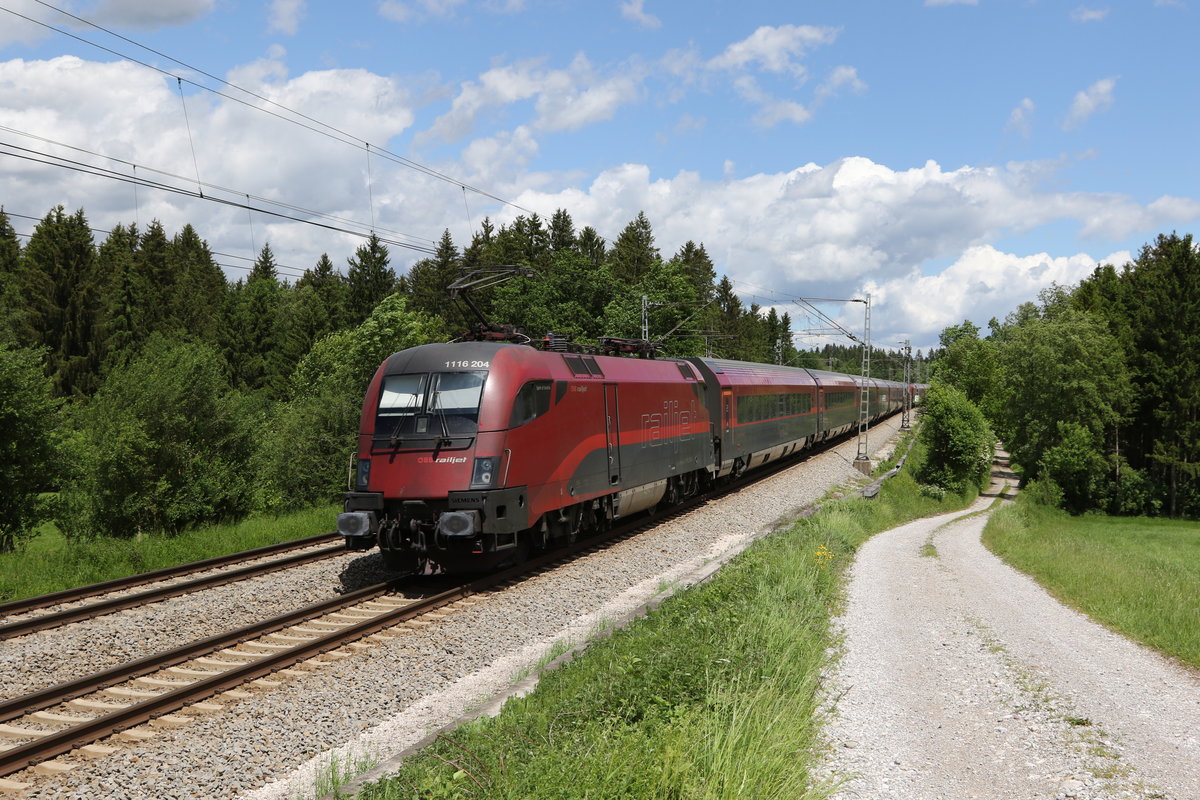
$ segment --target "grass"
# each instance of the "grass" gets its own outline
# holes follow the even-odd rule
[[[237,523],[201,527],[173,536],[144,535],[130,539],[95,538],[84,540],[69,540],[52,525],[43,526],[38,535],[17,552],[0,554],[0,601],[13,600],[98,582],[331,531],[335,528],[337,508],[331,505],[282,515],[253,517]]]
[[[1163,519],[1112,517],[1093,515],[1075,517],[1026,502],[1019,496],[1016,504],[994,512],[982,537],[989,548],[1014,567],[1034,577],[1058,599],[1118,631],[1194,667],[1200,667],[1200,525],[1194,522]]]
[[[818,798],[828,796],[832,786],[813,786],[810,775],[818,733],[819,674],[831,642],[830,615],[839,598],[842,574],[858,545],[870,535],[913,518],[960,507],[971,498],[949,497],[941,501],[922,496],[915,482],[905,473],[888,482],[875,500],[852,499],[829,505],[820,513],[750,547],[707,582],[677,594],[646,617],[593,644],[575,660],[544,676],[533,694],[509,701],[499,716],[466,724],[406,762],[395,777],[366,786],[358,796],[366,800],[401,798],[695,798]]]

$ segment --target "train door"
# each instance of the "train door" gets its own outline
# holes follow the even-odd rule
[[[604,393],[606,432],[606,441],[608,461],[608,473],[610,485],[616,486],[620,484],[620,477],[621,467],[620,462],[618,396],[618,386],[614,384],[604,384]]]
[[[732,399],[732,390],[726,390],[722,392],[723,413],[723,420],[724,434],[722,438],[725,443],[727,443],[731,451],[736,450],[736,446],[733,440]],[[722,458],[730,458],[733,454],[724,454]]]

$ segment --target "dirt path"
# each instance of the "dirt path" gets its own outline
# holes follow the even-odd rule
[[[861,549],[851,573],[845,612],[839,619],[845,650],[826,681],[834,711],[827,730],[830,746],[824,774],[843,782],[836,797],[920,800],[983,798],[1160,798],[1200,800],[1200,676],[1112,633],[1058,603],[1032,581],[1001,563],[978,540],[987,516],[956,514],[918,521],[876,536]],[[970,511],[984,511],[992,499],[983,497]]]

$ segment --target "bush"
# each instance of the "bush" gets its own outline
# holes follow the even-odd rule
[[[262,487],[259,503],[266,508],[290,508],[334,500],[345,487],[349,457],[354,451],[364,392],[379,364],[393,352],[446,338],[440,322],[422,313],[408,311],[405,297],[395,294],[384,299],[361,325],[352,330],[334,333],[322,338],[300,362],[292,378],[290,399],[277,405],[266,428],[258,458],[267,484]]]
[[[0,344],[0,552],[12,550],[33,534],[33,529],[48,516],[48,508],[38,494],[52,488],[54,479],[56,402],[51,399],[50,380],[44,376],[42,358],[36,351],[13,349]]]
[[[91,403],[81,410],[69,449],[73,470],[61,498],[60,526],[68,536],[132,536],[142,532],[174,533],[195,524],[240,518],[250,509],[252,441],[249,410],[244,399],[229,389],[220,356],[207,345],[174,342],[157,335],[150,339],[139,357],[111,373]]]
[[[956,493],[961,492],[972,486],[981,488],[988,477],[995,439],[980,410],[960,391],[946,384],[935,383],[930,388],[924,401],[923,419],[920,440],[926,446],[925,459],[917,476],[922,482],[935,484]]]

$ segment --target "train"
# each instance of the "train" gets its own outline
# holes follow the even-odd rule
[[[819,370],[703,357],[647,358],[547,350],[516,343],[474,341],[423,345],[392,354],[379,366],[365,393],[351,479],[336,525],[350,551],[379,547],[389,569],[419,574],[483,572],[516,563],[536,553],[610,527],[617,520],[677,503],[712,486],[852,430],[858,425],[864,386],[860,377]],[[906,394],[918,401],[924,386],[873,379],[866,381],[867,417],[873,422],[903,409]]]

